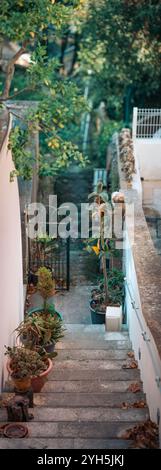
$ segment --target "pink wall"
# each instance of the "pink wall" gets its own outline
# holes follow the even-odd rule
[[[15,177],[13,182],[10,182],[10,173],[14,168],[11,152],[7,149],[9,132],[11,125],[11,119],[10,119],[8,131],[2,146],[0,154],[0,389],[2,386],[2,382],[7,378],[4,355],[4,345],[12,345],[14,340],[12,333],[19,323],[23,318],[23,291],[22,268],[22,257],[21,234],[19,198],[17,180]]]

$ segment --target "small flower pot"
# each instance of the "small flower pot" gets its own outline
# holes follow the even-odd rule
[[[38,376],[32,377],[31,380],[31,385],[33,392],[37,393],[41,392],[41,390],[43,387],[46,381],[47,381],[48,375],[51,372],[53,365],[52,361],[48,357],[47,362],[47,369],[44,371]]]
[[[24,424],[14,423],[10,423],[4,427],[3,435],[8,438],[24,438],[28,436],[28,430],[27,426],[23,425]]]

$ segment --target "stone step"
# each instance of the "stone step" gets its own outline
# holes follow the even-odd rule
[[[90,324],[86,324],[86,330],[84,324],[82,324],[83,329],[77,330],[71,329],[65,331],[65,335],[63,339],[63,343],[73,341],[91,340],[96,341],[122,341],[129,340],[128,334],[126,334],[126,331],[116,332],[108,332],[108,334],[105,330],[105,325],[100,325],[98,326],[102,328],[96,329],[95,330],[94,325]],[[65,327],[65,329],[67,325],[66,323]],[[73,326],[75,326],[74,323]]]
[[[110,349],[119,350],[130,349],[131,351],[131,344],[130,340],[110,340],[110,341],[102,339],[103,340],[91,339],[78,339],[80,340],[70,341],[61,341],[57,343],[56,348],[57,351],[68,349],[73,350],[79,350],[81,349],[86,350],[95,349],[93,350]]]
[[[5,438],[5,439],[0,438],[0,449],[45,449],[89,449],[129,449],[132,445],[132,441],[128,440],[118,439],[91,439],[87,438],[87,439],[80,438],[74,439],[76,438],[61,438],[63,437],[55,438],[33,438],[29,437],[22,439],[9,439]]]
[[[40,407],[36,407],[30,410],[34,417],[34,422],[63,422],[67,421],[72,422],[87,422],[93,421],[96,422],[116,422],[116,421],[120,422],[134,421],[141,422],[147,420],[149,417],[149,413],[147,408],[143,409],[129,409],[125,410],[121,409],[103,408],[93,408],[89,409],[85,408],[56,408]],[[3,410],[0,416],[1,417],[0,421],[4,423],[7,419],[7,414],[6,410]]]
[[[112,349],[106,350],[81,350],[73,350],[67,349],[65,350],[59,350],[58,356],[56,360],[60,362],[61,361],[76,360],[80,361],[93,360],[99,361],[97,360],[125,360],[125,362],[128,358],[128,354],[127,356],[128,351],[127,349],[123,350]]]
[[[124,402],[132,405],[137,401],[145,401],[145,396],[142,392],[138,392],[137,395],[131,392],[124,392],[123,394],[119,392],[96,393],[77,393],[73,392],[59,393],[42,392],[39,394],[34,394],[34,404],[38,406],[53,407],[60,407],[58,408],[67,407],[90,407],[88,408],[96,407],[100,407],[121,408],[123,403]]]
[[[74,369],[55,369],[55,367],[54,367],[49,376],[50,380],[69,381],[75,381],[79,380],[88,381],[97,381],[102,380],[109,381],[119,381],[126,380],[133,381],[131,380],[138,381],[140,378],[140,374],[138,369],[118,369],[114,370],[110,369],[100,369],[96,370],[80,369],[72,368]]]
[[[100,392],[104,393],[111,392],[120,392],[120,393],[128,391],[129,388],[131,384],[136,382],[128,381],[122,381],[124,380],[118,381],[104,381],[98,380],[92,381],[84,380],[76,381],[78,380],[73,381],[67,380],[69,381],[65,381],[61,380],[62,381],[52,380],[54,381],[48,380],[50,381],[47,381],[43,388],[43,392],[72,392],[87,393]],[[143,383],[139,382],[140,388],[142,391],[142,384]],[[138,396],[137,395],[138,391],[136,394],[136,398]]]
[[[96,334],[103,334],[104,339],[113,340],[122,340],[127,339],[129,335],[128,331],[114,332],[105,332],[105,325],[103,324],[99,325],[99,324],[94,325],[94,324],[87,325],[75,323],[67,323],[64,325],[66,329],[65,338],[67,338],[67,335],[71,334],[78,335],[80,334],[87,335],[87,339],[89,334],[91,337],[92,335]]]
[[[86,422],[42,422],[42,426],[39,422],[28,422],[27,425],[29,433],[29,437],[34,438],[55,438],[55,436],[58,438],[84,438],[100,439],[104,438],[108,439],[117,438],[121,438],[127,430],[136,425],[137,425],[137,421],[117,422],[96,422],[98,421]]]
[[[109,370],[107,369],[113,370],[122,369],[122,367],[125,363],[127,361],[123,360],[84,360],[86,359],[78,360],[80,359],[74,360],[69,360],[71,359],[65,360],[59,360],[59,355],[54,362],[53,374],[56,369],[61,370],[67,369],[86,370],[84,369],[92,370],[96,370],[100,369]]]
[[[101,408],[93,408],[89,409],[83,408],[49,408],[44,407],[40,408],[35,408],[33,412],[34,412],[34,422],[39,421],[55,422],[56,421],[70,421],[74,422],[85,421],[89,421],[107,422],[120,421],[124,422],[129,421],[146,421],[149,417],[149,413],[147,408],[143,409],[132,409],[124,410]]]

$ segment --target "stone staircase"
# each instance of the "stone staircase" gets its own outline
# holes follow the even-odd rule
[[[35,406],[33,410],[34,420],[28,423],[29,437],[24,439],[0,439],[0,448],[61,449],[125,449],[130,447],[132,442],[122,437],[126,430],[148,419],[149,415],[148,408],[134,408],[132,404],[146,400],[143,392],[138,369],[125,369],[121,367],[132,360],[127,356],[131,349],[131,345],[127,331],[119,333],[105,333],[104,325],[90,325],[68,324],[66,333],[62,342],[58,344],[58,355],[54,362],[53,370],[41,393],[33,395]],[[129,386],[140,383],[140,390],[136,393],[129,391]],[[2,422],[4,419],[3,411],[0,415]]]

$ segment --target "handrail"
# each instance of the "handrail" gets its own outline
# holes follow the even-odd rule
[[[153,365],[155,372],[155,380],[160,391],[161,393],[161,371],[158,372],[158,368],[151,348],[151,341],[148,335],[147,331],[145,331],[145,329],[138,313],[140,309],[136,304],[135,300],[133,297],[128,283],[126,277],[124,278],[125,284],[125,285],[127,288],[131,302],[132,307],[136,314],[140,328],[142,332],[142,336],[146,344],[150,354]]]

